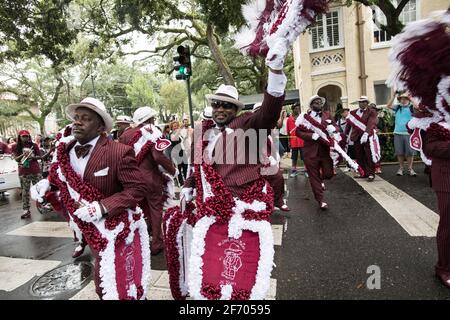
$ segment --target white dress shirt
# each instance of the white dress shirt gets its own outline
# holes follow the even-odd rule
[[[318,112],[312,111],[311,111],[310,115],[319,123],[323,122],[322,121],[321,116]]]
[[[364,110],[360,108],[359,108],[356,112],[357,115],[361,117],[363,114],[365,110]]]
[[[93,146],[90,149],[88,154],[84,157],[78,158],[75,151],[76,146],[81,146],[81,145],[78,141],[75,145],[70,151],[69,155],[70,157],[70,163],[75,172],[79,174],[83,180],[83,178],[86,166],[95,147],[97,143],[100,136],[98,136],[87,143],[85,143]]]

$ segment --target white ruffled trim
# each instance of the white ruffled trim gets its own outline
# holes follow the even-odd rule
[[[191,253],[189,267],[189,290],[190,294],[194,299],[203,300],[208,300],[201,293],[203,274],[203,262],[202,257],[205,251],[205,240],[206,234],[211,226],[211,225],[215,223],[216,219],[217,218],[205,216],[198,220],[193,229],[193,237],[191,247]]]
[[[137,142],[133,145],[135,152],[136,158],[144,145],[148,142],[156,143],[157,140],[162,137],[162,132],[157,127],[152,124],[147,125],[140,128],[141,136]],[[151,133],[146,129],[152,130],[152,133]]]
[[[185,236],[187,224],[187,219],[183,219],[183,220],[180,226],[177,234],[176,237],[177,246],[179,257],[178,256],[180,266],[179,279],[179,281],[180,291],[183,296],[187,296],[187,295],[189,291],[188,285],[185,281],[185,273],[184,275],[185,270],[184,270],[183,266],[185,262],[184,260],[189,260],[188,257],[184,257],[184,250],[183,237]]]
[[[378,163],[381,159],[381,147],[379,141],[378,135],[376,134],[376,130],[374,130],[374,134],[370,137],[369,138],[369,142],[371,153],[373,163]],[[375,145],[379,146],[378,147],[378,152],[375,152]]]
[[[450,107],[450,95],[448,91],[450,87],[450,76],[449,76],[442,78],[439,84],[438,85],[438,91],[439,93],[436,98],[436,105],[437,109],[441,112],[445,119],[445,121],[450,123],[450,113],[445,109],[444,104],[444,98],[447,103]]]
[[[260,259],[259,258],[255,284],[251,291],[250,300],[261,300],[266,297],[270,286],[270,278],[273,266],[274,250],[273,235],[270,223],[267,221],[245,220],[242,215],[236,213],[231,217],[228,232],[230,237],[237,239],[242,236],[242,230],[248,230],[259,234]],[[258,207],[256,206],[251,209],[257,211]]]
[[[398,57],[399,53],[403,52],[411,43],[412,40],[430,32],[436,28],[438,24],[442,23],[446,24],[450,24],[450,13],[449,15],[445,9],[441,11],[437,11],[432,13],[429,18],[416,21],[410,23],[404,28],[403,32],[395,36],[392,40],[392,46],[389,55],[389,59],[391,66],[391,72],[386,82],[389,87],[394,87],[398,90],[408,90],[404,81],[400,80],[400,76],[404,66]]]
[[[92,222],[104,239],[107,239],[107,244],[105,249],[99,253],[100,259],[99,271],[100,281],[100,287],[103,289],[103,300],[117,300],[119,296],[117,289],[115,266],[115,241],[118,234],[125,228],[122,222],[112,230],[108,230],[105,225],[106,218],[98,221]],[[126,240],[126,244],[131,244],[134,237],[134,232],[137,228],[139,230],[141,245],[141,252],[143,264],[142,269],[141,284],[143,288],[144,292],[142,299],[145,299],[148,286],[150,282],[151,274],[149,240],[146,223],[143,218],[142,211],[138,206],[135,211],[127,209],[130,226],[130,234]],[[66,185],[71,198],[86,205],[90,203],[86,200],[81,198],[81,195],[74,189],[70,185],[65,177],[62,173],[61,168],[57,169],[58,178]],[[134,222],[133,215],[134,213],[140,213],[140,219]]]

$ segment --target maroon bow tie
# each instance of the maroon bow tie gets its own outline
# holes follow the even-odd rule
[[[92,145],[88,144],[84,145],[79,145],[75,147],[75,152],[78,158],[82,157],[82,158],[86,157],[89,153],[89,152],[92,147]]]

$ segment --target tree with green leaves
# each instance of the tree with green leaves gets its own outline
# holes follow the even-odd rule
[[[57,102],[64,84],[60,72],[52,66],[46,66],[44,61],[37,59],[18,64],[4,64],[0,70],[0,77],[4,78],[4,83],[10,83],[1,87],[1,91],[13,93],[17,96],[19,105],[17,111],[27,112],[29,116],[38,123],[42,134],[45,134],[45,119],[52,111]],[[39,108],[39,114],[34,113],[31,108],[32,105],[37,105]]]
[[[387,34],[391,36],[395,36],[403,30],[404,26],[400,19],[400,15],[403,10],[410,0],[399,0],[395,1],[389,0],[345,0],[345,4],[349,6],[356,2],[362,4],[366,6],[376,6],[380,8],[380,9],[386,17],[386,24],[381,26],[381,29],[387,32]]]
[[[187,114],[187,94],[186,87],[184,83],[179,81],[169,81],[162,84],[160,91],[160,98],[161,96],[159,112],[160,112],[160,117],[163,122],[168,122],[171,114],[177,114],[181,115],[185,113]]]

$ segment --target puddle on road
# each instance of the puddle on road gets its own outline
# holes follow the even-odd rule
[[[80,290],[85,282],[90,279],[90,276],[93,270],[93,266],[89,263],[85,262],[79,262],[65,265],[54,269],[44,274],[33,283],[31,287],[31,294],[38,297],[48,298],[53,297],[66,292],[76,290]]]

